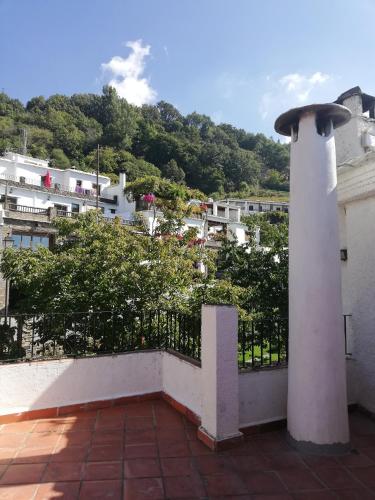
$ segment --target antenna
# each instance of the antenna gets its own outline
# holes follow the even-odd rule
[[[26,155],[27,153],[27,146],[28,136],[27,129],[23,128],[21,130],[21,154]]]

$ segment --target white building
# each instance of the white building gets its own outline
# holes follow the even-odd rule
[[[242,215],[251,215],[257,213],[274,211],[279,212],[284,212],[288,213],[289,209],[289,202],[284,202],[267,200],[245,199],[241,199],[229,198],[220,202],[221,203],[228,203],[232,207],[234,206],[240,208]]]
[[[349,339],[348,351],[352,353],[355,375],[358,404],[375,413],[375,242],[375,117],[374,113],[375,97],[362,93],[358,86],[341,95],[336,102],[349,108],[353,114],[350,122],[335,131],[338,169],[338,199],[340,219],[342,272],[343,311],[347,316],[347,327]]]
[[[125,174],[120,174],[120,184],[112,186],[108,177],[100,175],[96,179],[96,174],[78,170],[73,167],[65,170],[50,167],[46,161],[10,152],[0,158],[0,194],[2,203],[6,201],[9,210],[29,212],[35,211],[35,213],[53,208],[57,210],[58,215],[69,215],[73,213],[81,213],[96,208],[97,196],[99,207],[105,216],[111,218],[119,215],[125,219],[131,218],[134,209],[133,204],[129,203],[123,193],[125,185]]]
[[[111,185],[110,179],[103,175],[99,175],[97,180],[96,174],[78,170],[73,167],[65,170],[50,167],[48,161],[10,152],[0,158],[0,201],[8,211],[34,215],[49,215],[53,209],[53,214],[61,216],[70,216],[74,214],[83,213],[96,208],[96,202],[106,218],[120,217],[125,222],[135,221],[136,203],[128,200],[124,193],[126,182],[126,173],[120,173],[119,184]],[[207,240],[207,244],[214,246],[220,246],[219,237],[225,235],[241,244],[246,243],[246,226],[240,223],[241,210],[225,202],[208,202],[206,212],[201,214],[186,218],[186,229],[193,227],[197,228],[199,238]],[[151,234],[156,229],[157,219],[161,214],[152,210],[144,210],[140,206],[138,212],[144,219]],[[30,242],[30,236],[28,233],[25,237],[26,247]]]

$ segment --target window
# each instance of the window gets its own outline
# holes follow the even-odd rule
[[[56,211],[60,211],[67,212],[67,206],[65,205],[58,204],[54,204],[54,207],[58,210]]]
[[[259,205],[259,212],[262,212],[263,210],[263,209],[262,205]]]
[[[76,186],[78,187],[82,187],[82,180],[76,180]]]
[[[75,203],[72,203],[71,208],[71,212],[74,213],[79,213],[80,209],[80,205]]]
[[[19,181],[21,184],[25,184],[26,182],[26,178],[24,176],[20,176]]]
[[[249,205],[248,207],[248,211],[253,211],[254,208],[253,205]]]
[[[36,250],[39,246],[43,246],[47,248],[49,247],[50,240],[48,235],[41,235],[22,233],[13,233],[12,238],[14,242],[14,248],[20,248]]]
[[[276,211],[280,211],[280,207],[276,207]]]
[[[117,213],[116,212],[116,209],[110,209],[110,213],[113,214]]]

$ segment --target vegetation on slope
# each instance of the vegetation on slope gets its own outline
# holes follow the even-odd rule
[[[134,107],[119,97],[113,88],[105,86],[102,95],[92,94],[54,95],[46,99],[41,96],[32,98],[25,106],[19,101],[0,92],[0,153],[6,150],[18,150],[21,146],[21,129],[26,129],[28,134],[28,153],[36,157],[49,158],[52,165],[65,169],[73,164],[82,169],[91,171],[96,165],[96,145],[101,144],[100,171],[114,179],[120,171],[126,171],[129,182],[146,176],[163,177],[220,198],[226,193],[237,196],[256,196],[260,189],[277,190],[286,193],[289,187],[288,181],[289,147],[274,141],[261,134],[253,134],[226,124],[215,125],[209,117],[195,112],[184,116],[169,103],[162,101],[153,106]],[[274,191],[266,191],[268,197]]]

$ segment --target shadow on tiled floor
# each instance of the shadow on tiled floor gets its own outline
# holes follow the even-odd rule
[[[0,499],[30,500],[35,499],[119,499],[200,498],[303,499],[329,499],[338,498],[363,500],[375,498],[375,423],[358,414],[351,415],[352,441],[355,452],[340,458],[306,456],[296,453],[286,442],[284,432],[271,432],[250,437],[242,445],[223,453],[214,453],[196,440],[196,428],[162,400],[155,400],[70,415],[57,418],[22,422],[0,426]]]

